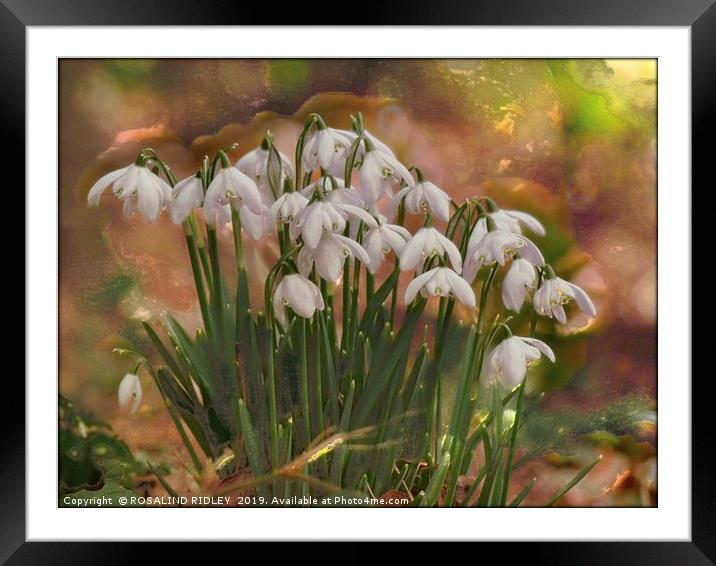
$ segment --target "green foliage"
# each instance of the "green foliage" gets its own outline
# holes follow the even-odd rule
[[[113,434],[109,425],[95,418],[92,414],[80,410],[64,396],[59,396],[59,485],[60,505],[66,505],[65,496],[72,496],[70,506],[92,505],[91,501],[107,496],[102,506],[118,505],[117,497],[132,495],[136,476],[146,474],[148,469],[135,459],[125,442]]]

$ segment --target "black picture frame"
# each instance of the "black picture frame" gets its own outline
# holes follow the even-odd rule
[[[436,25],[686,26],[691,28],[692,82],[692,183],[713,191],[708,133],[714,129],[713,110],[716,91],[716,0],[545,0],[537,3],[524,0],[433,2],[418,0],[401,3],[383,0],[380,11],[366,9],[366,2],[350,16],[353,24]],[[205,0],[200,4],[184,0],[0,0],[0,57],[1,63],[3,130],[9,147],[19,148],[25,145],[25,35],[27,26],[99,25],[255,25],[261,23],[258,4],[247,5],[236,2]],[[692,537],[690,542],[648,542],[528,543],[512,544],[505,558],[523,554],[531,563],[570,564],[714,564],[716,560],[716,479],[711,447],[715,434],[707,374],[702,374],[702,380],[692,381]],[[25,492],[33,486],[25,486],[25,428],[24,409],[12,416],[3,410],[2,458],[0,476],[0,561],[9,564],[56,564],[134,563],[146,553],[135,543],[51,543],[25,542]],[[269,21],[272,25],[299,22],[306,10],[283,3]],[[3,397],[18,406],[25,395],[24,383],[15,376],[5,375]],[[24,167],[6,167],[5,174],[14,176],[3,189],[20,201],[18,187],[24,186]],[[320,2],[313,2],[312,13],[339,16],[334,7],[323,9]],[[682,198],[691,199],[691,187],[681,187]],[[370,556],[370,550],[352,554],[352,558]],[[691,380],[691,375],[679,375],[668,379]],[[48,460],[48,474],[54,464]],[[675,330],[692,333],[690,328]],[[15,253],[21,253],[16,241]]]

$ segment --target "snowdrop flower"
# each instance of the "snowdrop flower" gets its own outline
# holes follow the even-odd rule
[[[476,244],[468,245],[464,276],[471,283],[482,266],[492,265],[496,262],[501,266],[505,265],[506,260],[515,256],[517,252],[525,259],[533,265],[544,265],[544,258],[536,245],[524,236],[503,230],[498,229],[488,232]]]
[[[477,305],[474,293],[469,284],[452,269],[445,267],[437,267],[419,275],[408,285],[405,295],[405,303],[408,304],[412,302],[419,291],[424,297],[433,296],[439,296],[443,297],[452,293],[459,301],[469,308],[473,308]]]
[[[311,248],[306,245],[302,246],[298,254],[297,260],[300,273],[305,276],[310,275],[314,262],[319,275],[325,280],[336,282],[340,279],[345,260],[350,257],[356,257],[371,270],[369,256],[362,246],[349,238],[330,232],[324,232],[315,248]]]
[[[162,179],[147,168],[145,157],[139,157],[132,165],[106,174],[95,183],[88,193],[87,201],[89,206],[97,206],[104,191],[112,183],[112,193],[124,203],[123,209],[125,216],[129,216],[138,209],[149,221],[153,222],[157,219],[163,207],[167,206],[171,200],[171,187]]]
[[[222,166],[219,170],[207,189],[204,202],[204,211],[208,223],[213,224],[226,218],[226,209],[221,209],[229,204],[236,209],[240,209],[242,205],[246,205],[254,214],[261,214],[263,208],[260,193],[254,181],[249,177],[232,166]]]
[[[286,311],[286,307],[290,307],[297,315],[308,319],[312,318],[316,310],[323,310],[325,305],[319,288],[305,276],[298,274],[291,274],[283,277],[275,289],[273,297],[273,306],[276,317],[284,326],[287,324]]]
[[[533,232],[543,237],[546,232],[542,224],[534,217],[524,212],[509,210],[496,210],[481,216],[478,220],[471,234],[468,247],[476,245],[485,235],[488,231],[487,222],[488,217],[492,219],[497,229],[518,234],[522,234],[520,223],[524,224]]]
[[[239,171],[252,179],[262,193],[262,195],[270,195],[273,201],[273,196],[268,176],[268,165],[270,152],[267,144],[262,142],[262,144],[239,159],[235,166]],[[293,167],[288,157],[277,150],[281,163],[282,170],[278,190],[282,189],[285,176],[293,174]]]
[[[270,209],[270,216],[274,224],[279,223],[287,224],[292,222],[298,214],[310,201],[301,192],[287,192],[280,196],[273,204]]]
[[[135,413],[141,405],[142,397],[142,390],[140,381],[138,375],[130,373],[127,373],[120,383],[118,390],[118,401],[121,408],[126,410],[128,407],[131,413]]]
[[[457,273],[461,273],[462,269],[462,259],[459,250],[455,244],[436,229],[432,227],[423,227],[407,242],[400,254],[400,267],[402,271],[411,270],[416,270],[422,267],[425,261],[433,255],[438,255],[447,254],[454,269]]]
[[[370,266],[373,272],[377,271],[384,259],[384,255],[392,250],[399,257],[406,243],[411,237],[410,232],[401,226],[382,222],[385,219],[381,219],[381,223],[375,227],[368,230],[365,234],[363,240],[364,247],[367,252],[370,259]]]
[[[191,213],[194,208],[201,207],[204,199],[204,193],[200,177],[195,175],[178,182],[172,189],[171,219],[176,224],[180,224],[184,222]]]
[[[502,300],[506,308],[516,312],[520,311],[524,302],[525,294],[527,289],[535,290],[538,280],[537,273],[534,266],[528,261],[521,258],[514,259],[502,283]]]
[[[289,231],[291,239],[296,240],[300,234],[305,244],[312,248],[317,247],[323,232],[342,232],[345,228],[347,215],[352,215],[364,221],[371,227],[377,226],[376,221],[369,213],[362,209],[351,205],[334,204],[329,202],[317,200],[303,208],[296,216],[290,226]]]
[[[330,172],[343,174],[343,170],[348,151],[355,136],[352,132],[326,127],[322,129],[320,127],[305,141],[303,152],[303,159],[305,167],[310,170],[320,167]]]
[[[375,149],[380,151],[393,157],[395,157],[394,152],[383,142],[366,129],[364,129],[363,132],[364,136],[371,142]],[[364,149],[358,153],[363,157],[365,153]]]
[[[413,187],[415,183],[407,168],[403,165],[392,155],[377,149],[368,142],[366,151],[360,169],[361,194],[367,205],[372,206],[384,195],[392,197],[392,185],[404,181],[409,187]]]
[[[391,211],[396,210],[403,199],[407,210],[416,214],[424,211],[428,211],[443,221],[448,222],[450,215],[450,205],[451,199],[449,195],[431,182],[418,180],[414,187],[408,186],[400,190],[395,196],[391,204]]]
[[[518,385],[524,380],[528,365],[539,360],[542,354],[551,361],[555,361],[554,353],[548,345],[537,339],[525,337],[512,336],[502,341],[489,355],[486,361],[487,369],[487,376],[489,380],[499,379],[507,387],[511,389]]]
[[[359,193],[354,188],[346,187],[343,179],[338,177],[329,178],[331,177],[324,176],[305,187],[301,190],[301,194],[310,199],[316,190],[321,191],[329,202],[340,204],[346,204],[363,208],[365,207],[365,203]]]
[[[596,309],[590,298],[582,288],[572,283],[555,276],[550,268],[546,270],[547,274],[541,285],[534,295],[533,299],[534,307],[538,314],[556,319],[563,325],[566,321],[566,314],[563,306],[572,300],[576,301],[581,311],[593,317],[596,316]]]

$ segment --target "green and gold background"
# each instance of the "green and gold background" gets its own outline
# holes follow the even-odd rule
[[[505,208],[521,208],[541,218],[549,235],[536,241],[557,271],[588,290],[600,313],[591,323],[575,312],[566,328],[545,324],[538,331],[555,348],[558,364],[534,378],[533,388],[548,391],[525,433],[534,453],[516,475],[519,479],[542,478],[525,503],[537,505],[573,475],[580,464],[600,452],[605,456],[588,478],[563,499],[563,506],[655,505],[656,401],[656,60],[422,60],[418,59],[328,60],[95,60],[65,59],[59,63],[60,121],[60,393],[109,423],[134,451],[171,464],[173,485],[193,489],[179,462],[187,457],[151,380],[142,378],[146,399],[137,415],[119,414],[115,388],[132,363],[111,351],[124,345],[152,352],[139,321],[170,309],[183,323],[199,322],[181,228],[174,227],[165,214],[154,226],[138,216],[125,220],[119,203],[107,193],[99,209],[86,208],[86,193],[99,175],[130,163],[141,147],[154,146],[180,176],[191,174],[203,155],[237,140],[241,144],[233,159],[256,146],[267,128],[273,132],[279,147],[289,155],[306,113],[317,110],[335,127],[350,128],[350,112],[363,111],[369,130],[388,143],[406,165],[415,164],[458,201],[473,194],[490,194]],[[269,244],[250,245],[251,273],[259,284],[273,256]]]

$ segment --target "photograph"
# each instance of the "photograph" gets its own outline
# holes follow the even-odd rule
[[[657,465],[657,210],[665,201],[657,198],[657,108],[660,61],[655,58],[85,58],[57,58],[57,317],[57,507],[168,508],[172,507],[337,508],[658,508]]]

